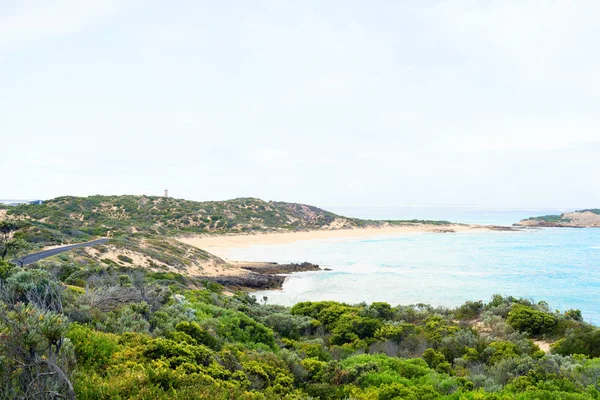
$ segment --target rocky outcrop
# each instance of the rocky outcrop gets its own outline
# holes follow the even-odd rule
[[[516,226],[531,227],[566,227],[579,228],[600,227],[600,209],[593,209],[591,210],[583,210],[566,213],[559,215],[549,215],[525,219],[515,224]]]
[[[286,278],[285,274],[308,271],[317,271],[322,270],[318,265],[306,262],[302,263],[280,264],[273,262],[238,262],[233,265],[244,272],[233,275],[209,276],[200,276],[199,278],[203,280],[209,280],[231,288],[240,289],[258,290],[271,289],[280,289]]]
[[[322,270],[318,265],[306,262],[302,263],[280,264],[272,262],[258,263],[238,263],[237,266],[244,269],[261,274],[287,274],[296,272],[315,271]]]
[[[487,229],[494,231],[517,231],[522,230],[517,227],[503,226],[491,225],[493,226],[486,226]]]

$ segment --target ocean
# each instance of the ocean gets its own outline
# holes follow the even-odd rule
[[[300,262],[308,261],[333,270],[291,274],[285,282],[282,290],[261,291],[254,294],[260,299],[267,295],[268,303],[290,305],[303,301],[334,300],[353,304],[363,302],[385,301],[393,305],[425,303],[437,306],[455,307],[469,300],[489,300],[494,293],[548,302],[551,308],[563,311],[573,308],[581,310],[586,321],[596,324],[600,323],[600,229],[545,228],[514,232],[414,233],[375,236],[367,238],[353,238],[301,241],[288,244],[262,245],[232,250],[228,255],[232,259],[252,261]],[[508,225],[528,216],[559,212],[561,210],[511,210],[455,209],[450,211],[436,208],[413,218],[447,219],[458,222],[498,224]],[[364,211],[344,214],[369,218],[406,218],[406,212],[401,215],[381,216],[382,210],[370,210],[370,216]]]

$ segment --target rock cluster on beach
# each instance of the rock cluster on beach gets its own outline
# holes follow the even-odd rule
[[[244,288],[253,290],[264,289],[280,289],[286,278],[285,274],[308,271],[318,271],[322,270],[318,265],[306,262],[300,263],[281,264],[272,262],[251,262],[243,263],[235,263],[239,270],[244,272],[233,275],[207,276],[203,278],[228,287],[237,288]]]

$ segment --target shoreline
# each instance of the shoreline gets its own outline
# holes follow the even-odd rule
[[[516,231],[521,229],[510,227],[460,224],[438,225],[415,224],[411,225],[329,230],[321,230],[286,232],[266,232],[246,234],[212,235],[193,235],[177,237],[176,240],[188,245],[201,249],[217,256],[229,262],[245,260],[232,260],[228,257],[232,250],[260,245],[272,245],[287,244],[302,241],[310,241],[344,239],[350,238],[359,239],[385,235],[425,233],[453,233],[476,232],[505,231]]]
[[[206,235],[190,235],[174,238],[180,242],[208,252],[220,258],[226,262],[229,268],[207,274],[202,274],[202,278],[213,281],[231,289],[241,289],[245,291],[268,290],[281,290],[287,277],[296,272],[309,271],[324,271],[317,265],[307,261],[299,264],[279,264],[270,259],[258,262],[250,262],[246,260],[233,259],[229,256],[233,250],[260,245],[280,245],[303,241],[315,241],[349,239],[363,239],[381,236],[390,236],[406,234],[433,233],[443,234],[481,232],[506,231],[517,231],[524,230],[515,227],[456,224],[441,225],[425,224],[412,224],[410,225],[359,228],[347,229],[285,232],[267,232],[244,234]]]
[[[281,264],[273,262],[231,262],[230,265],[237,270],[237,273],[231,274],[207,276],[201,276],[201,278],[215,282],[233,290],[240,289],[245,291],[274,290],[281,290],[284,282],[290,274],[297,272],[316,271],[329,270],[320,268],[319,265],[306,262],[298,263]]]

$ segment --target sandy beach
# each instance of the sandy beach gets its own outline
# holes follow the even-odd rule
[[[466,232],[489,231],[490,228],[479,225],[460,225],[456,224],[439,226],[433,225],[412,225],[376,228],[366,228],[331,230],[321,230],[294,232],[284,232],[230,235],[202,235],[179,237],[178,240],[189,245],[200,248],[231,262],[228,256],[232,249],[242,248],[259,245],[285,244],[300,241],[335,239],[354,238],[364,238],[383,235],[389,235],[434,232],[444,233],[450,232]]]

